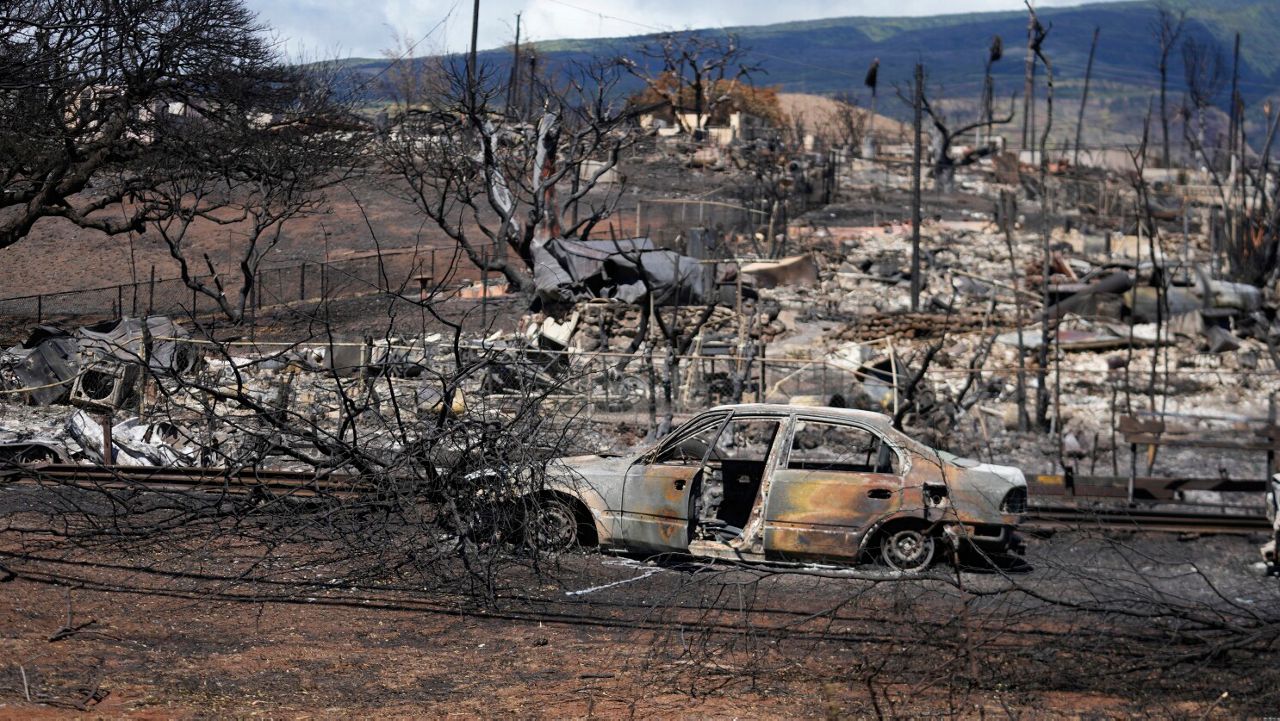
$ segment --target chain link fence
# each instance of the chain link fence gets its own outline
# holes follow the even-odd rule
[[[452,248],[396,250],[366,254],[354,257],[259,268],[247,307],[259,309],[283,304],[313,302],[323,299],[340,299],[387,292],[416,296],[423,285],[456,285],[480,278],[482,273]],[[0,317],[38,323],[57,318],[140,316],[145,315],[196,315],[218,312],[216,300],[194,290],[180,277],[146,279],[131,283],[51,293],[25,295],[0,299]],[[223,289],[237,307],[243,283],[233,282]],[[213,286],[213,276],[201,275],[194,278],[208,286]],[[476,249],[484,255],[492,251],[489,245]]]
[[[735,234],[750,237],[768,226],[769,212],[720,201],[668,199],[649,199],[637,202],[635,210],[635,225],[637,236],[649,236],[658,247],[673,250],[706,259],[717,258],[717,249],[696,247],[700,238],[706,235],[691,233],[694,228],[706,229],[711,237],[724,237]]]

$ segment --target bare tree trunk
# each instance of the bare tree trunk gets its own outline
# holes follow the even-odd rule
[[[1167,62],[1162,62],[1160,68],[1160,111],[1162,131],[1162,167],[1169,168],[1170,162],[1169,125],[1167,111],[1166,91],[1167,81]]]
[[[1053,122],[1053,98],[1054,94],[1052,64],[1038,43],[1036,49],[1037,56],[1046,66],[1046,122],[1039,142],[1042,228],[1042,250],[1043,254],[1042,285],[1041,343],[1038,355],[1036,421],[1040,429],[1047,429],[1048,391],[1046,386],[1048,357],[1052,331],[1048,297],[1051,265],[1051,208],[1047,169],[1047,145]]]
[[[1087,104],[1092,70],[1100,31],[1100,27],[1095,27],[1088,59],[1077,123],[1072,165],[1075,169],[1079,164],[1079,157],[1082,139],[1082,131],[1085,111]]]
[[[1018,369],[1016,379],[1015,401],[1018,414],[1018,430],[1024,432],[1028,429],[1027,395],[1026,390],[1026,350],[1023,333],[1023,307],[1020,292],[1017,286],[1018,269],[1013,242],[1013,228],[1016,217],[1016,196],[1013,192],[1001,190],[999,211],[1005,236],[1011,272],[1010,282],[1012,283],[1016,318],[1015,325],[1017,329]]]
[[[915,70],[914,121],[914,140],[912,186],[912,250],[911,273],[911,308],[913,312],[918,312],[920,304],[921,282],[920,251],[920,238],[922,217],[921,208],[922,120],[924,72],[923,64],[917,64]]]

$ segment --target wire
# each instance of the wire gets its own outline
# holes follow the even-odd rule
[[[442,27],[452,16],[458,5],[458,0],[455,1],[443,18],[433,26],[422,36],[407,47],[403,52],[388,59],[383,67],[349,92],[345,99],[348,99],[391,70],[391,68],[404,59],[409,58],[416,47]]]
[[[11,394],[19,394],[39,390],[61,386],[73,383],[83,375],[88,369],[79,372],[74,376],[64,380],[42,385],[28,387],[8,389],[0,389],[0,395]]]
[[[569,8],[577,10],[606,19],[614,20],[638,27],[664,32],[674,30],[670,26],[666,27],[661,27],[650,25],[626,18],[607,14],[560,0],[548,0],[549,2]]]

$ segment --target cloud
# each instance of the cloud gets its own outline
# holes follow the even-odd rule
[[[482,0],[478,37],[481,49],[509,44],[514,36],[516,13],[522,13],[522,37],[533,40],[629,36],[664,30],[763,24],[841,16],[900,16],[1024,9],[1023,0],[848,0],[840,3],[821,0],[704,0],[699,4],[684,0]],[[470,43],[472,0],[245,0],[274,29],[288,51],[294,56],[376,56],[393,45],[396,32],[418,43],[415,54],[464,51]],[[1081,0],[1039,0],[1038,6],[1081,5]]]

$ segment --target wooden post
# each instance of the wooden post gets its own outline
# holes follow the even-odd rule
[[[481,278],[482,329],[487,329],[488,312],[487,309],[488,300],[487,285],[487,266],[489,255],[489,248],[482,249]]]
[[[1219,248],[1218,215],[1216,207],[1211,207],[1209,215],[1210,264],[1210,278],[1215,279],[1219,278]]]
[[[476,92],[476,76],[478,72],[477,63],[477,43],[478,25],[480,13],[480,0],[474,0],[473,7],[473,21],[471,31],[471,40],[467,63],[467,88],[468,110],[473,113],[475,112]]]
[[[520,79],[520,43],[521,13],[517,12],[516,16],[515,39],[513,50],[513,58],[507,93],[506,109],[507,115],[511,117],[513,104],[519,106],[519,98],[518,91]]]
[[[608,412],[613,410],[610,391],[611,380],[609,374],[609,367],[607,359],[604,355],[597,354],[596,358],[600,363],[601,369],[596,371],[603,386],[603,390],[605,402],[604,407],[604,411]],[[601,351],[608,352],[607,343]]]
[[[103,437],[103,446],[102,451],[103,461],[103,465],[112,465],[114,459],[112,429],[112,415],[109,411],[99,419]]]
[[[1023,120],[1021,143],[1021,149],[1026,149],[1032,136],[1032,129],[1030,121],[1034,105],[1034,77],[1036,58],[1033,48],[1036,21],[1034,13],[1029,13],[1027,35],[1027,46],[1025,64]]]
[[[155,278],[155,266],[153,263],[150,270],[149,291],[147,309],[147,315],[150,316],[154,314],[154,300]]]
[[[306,268],[307,264],[304,260],[300,267],[300,284],[299,301],[304,301],[306,297]]]
[[[1238,133],[1242,124],[1242,119],[1239,114],[1239,104],[1238,75],[1241,39],[1241,35],[1237,32],[1235,36],[1234,45],[1232,79],[1232,84],[1230,100],[1229,127],[1230,138],[1228,144],[1228,155],[1233,155],[1237,149]],[[1242,175],[1244,170],[1242,164],[1241,169]]]
[[[1130,504],[1134,502],[1134,493],[1136,482],[1137,460],[1137,443],[1129,443],[1131,456],[1130,471],[1128,480],[1127,497]]]
[[[758,403],[766,402],[766,366],[767,344],[762,341],[760,347],[759,356],[760,360],[759,383],[757,388],[756,399]]]
[[[1277,407],[1275,394],[1269,397],[1268,418],[1268,431],[1275,427],[1277,416]],[[1267,455],[1266,479],[1268,483],[1275,472],[1275,452],[1273,448],[1268,448]],[[1270,432],[1269,435],[1270,445],[1274,446],[1275,439],[1270,437]]]
[[[912,249],[911,272],[911,308],[914,313],[919,311],[921,286],[920,251],[921,201],[922,124],[924,71],[923,65],[918,63],[915,69],[914,124],[914,138],[912,188]]]

